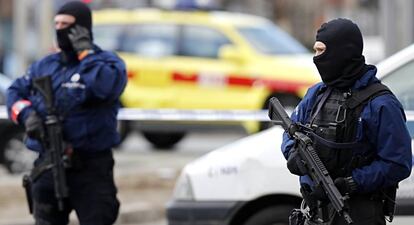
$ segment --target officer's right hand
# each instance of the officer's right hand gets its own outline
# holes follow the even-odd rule
[[[24,124],[25,126],[25,130],[28,137],[40,140],[43,137],[44,133],[43,121],[42,120],[37,114],[35,111],[32,111],[27,118]]]
[[[68,36],[74,49],[78,54],[85,50],[90,50],[94,47],[93,46],[91,38],[90,33],[87,28],[84,27],[79,25],[75,25],[70,31],[70,33]]]
[[[291,173],[296,175],[301,176],[306,175],[307,173],[305,165],[303,161],[300,157],[298,150],[294,147],[291,148],[287,162],[287,167]]]
[[[311,197],[316,200],[323,201],[327,201],[329,200],[327,195],[322,187],[323,186],[318,185],[316,186],[315,186],[313,190],[310,194]]]
[[[353,179],[352,177],[348,177],[344,178],[345,177],[339,177],[334,180],[334,183],[338,190],[343,196],[353,194],[357,189],[357,185]],[[326,193],[323,188],[319,185],[318,185],[316,186],[315,186],[313,191],[310,194],[314,199],[322,201],[327,201],[328,197]]]

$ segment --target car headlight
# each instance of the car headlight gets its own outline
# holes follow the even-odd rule
[[[193,200],[194,198],[192,186],[189,178],[187,174],[182,173],[176,183],[173,195],[173,198],[176,200]]]

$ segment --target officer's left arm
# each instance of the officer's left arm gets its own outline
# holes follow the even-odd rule
[[[122,60],[111,53],[105,53],[101,54],[91,54],[84,58],[81,62],[80,71],[83,82],[86,87],[86,100],[94,99],[98,100],[107,101],[111,101],[116,99],[120,96],[124,89],[127,81],[126,74],[125,64]]]
[[[373,162],[369,165],[353,171],[352,176],[357,184],[360,191],[367,192],[376,190],[379,187],[385,187],[396,184],[410,175],[412,164],[411,139],[405,124],[406,119],[402,108],[400,104],[394,96],[384,95],[376,98],[365,108],[362,114],[362,119],[364,126],[364,130],[363,134],[376,149],[376,156]]]
[[[295,140],[285,131],[283,134],[283,138],[282,142],[281,147],[282,152],[285,158],[288,159],[290,151],[295,144]],[[299,104],[292,113],[291,116],[291,117],[292,122],[296,122],[299,120],[298,116],[299,118],[300,105],[302,104]]]
[[[32,103],[29,99],[32,89],[32,75],[34,72],[34,65],[31,65],[24,76],[17,78],[10,86],[7,90],[7,98],[6,105],[8,110],[8,114],[11,120],[18,124],[23,124],[27,118],[33,110]]]

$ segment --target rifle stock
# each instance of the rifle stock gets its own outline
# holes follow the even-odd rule
[[[308,174],[316,185],[320,185],[322,187],[335,210],[342,216],[348,224],[352,224],[353,222],[349,214],[346,204],[347,196],[342,196],[341,194],[335,185],[328,171],[319,157],[312,144],[312,140],[304,133],[300,131],[300,124],[293,123],[292,121],[277,98],[274,97],[269,100],[269,116],[271,120],[277,124],[281,124],[287,133],[296,140],[299,145],[298,151],[301,158],[305,163]]]

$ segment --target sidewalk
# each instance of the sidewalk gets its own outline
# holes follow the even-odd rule
[[[174,183],[179,173],[178,170],[171,169],[167,174],[164,170],[143,170],[118,174],[115,171],[115,177],[118,188],[118,197],[121,203],[120,213],[116,224],[139,224],[148,223],[154,221],[162,221],[165,217],[165,204],[171,196]],[[13,177],[0,177],[0,225],[33,225],[33,219],[29,213],[23,189],[21,185],[21,176]],[[76,218],[75,213],[71,213],[71,224],[78,224]]]

